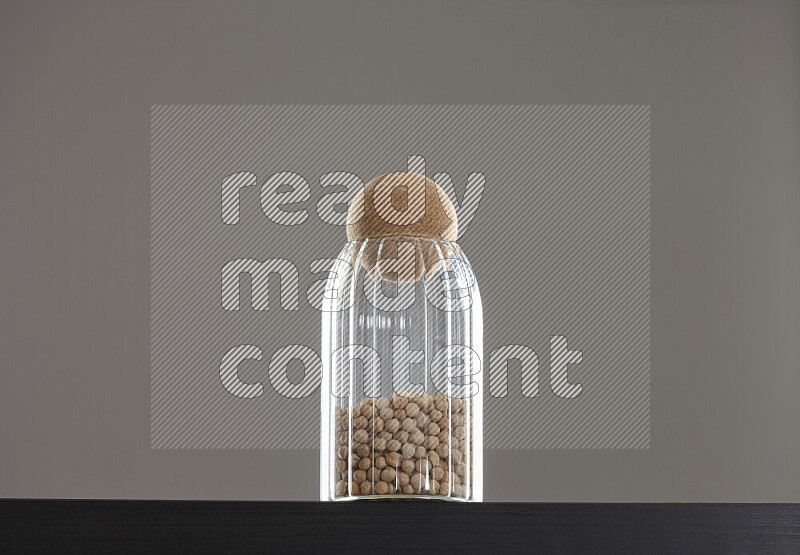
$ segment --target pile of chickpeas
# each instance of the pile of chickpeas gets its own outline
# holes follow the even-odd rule
[[[335,494],[336,498],[349,496],[424,495],[470,498],[472,446],[471,428],[472,406],[468,400],[447,397],[439,392],[417,396],[396,393],[390,398],[366,398],[351,409],[336,406],[336,459]]]

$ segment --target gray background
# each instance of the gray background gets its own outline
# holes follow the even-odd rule
[[[459,2],[379,3],[369,2],[195,3],[4,2],[0,8],[0,114],[3,196],[0,205],[0,295],[4,381],[0,401],[0,492],[1,496],[316,499],[318,462],[316,451],[161,451],[149,449],[149,112],[151,104],[398,103],[650,104],[652,126],[652,308],[651,449],[633,451],[489,451],[486,455],[486,500],[631,501],[800,501],[800,363],[800,248],[800,5],[795,2]]]

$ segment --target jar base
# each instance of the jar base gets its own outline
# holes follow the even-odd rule
[[[470,499],[459,497],[441,495],[407,494],[388,494],[384,495],[367,495],[345,496],[329,500],[334,502],[347,501],[372,501],[376,500],[407,501],[412,501],[423,500],[428,501],[472,503],[480,502],[483,500]]]

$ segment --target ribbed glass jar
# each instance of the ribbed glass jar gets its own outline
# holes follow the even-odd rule
[[[456,243],[428,237],[398,236],[356,240],[347,244],[337,258],[324,294],[321,338],[323,369],[321,396],[321,500],[348,500],[366,498],[412,498],[481,501],[483,496],[483,400],[481,362],[483,354],[482,306],[477,282],[463,251]]]

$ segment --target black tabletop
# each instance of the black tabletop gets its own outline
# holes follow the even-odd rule
[[[270,551],[392,553],[522,552],[529,551],[567,553],[800,553],[800,505],[720,504],[569,504],[487,503],[477,504],[415,501],[362,501],[342,503],[264,502],[117,501],[107,500],[0,500],[1,551],[154,552],[265,552]]]

